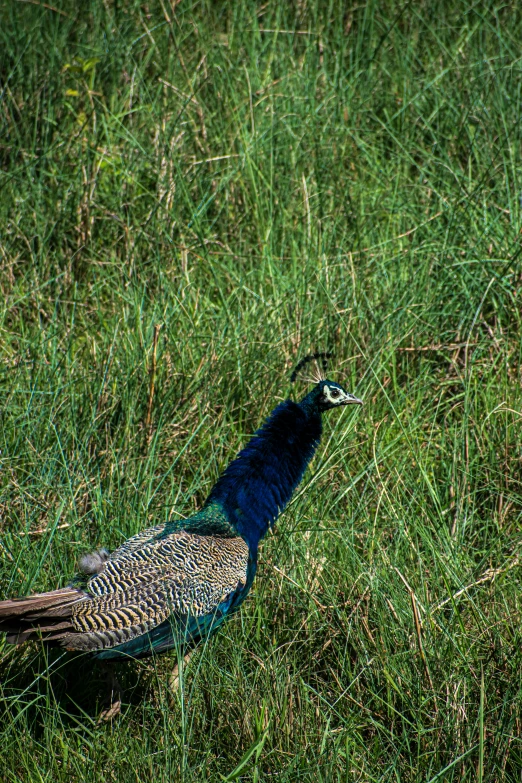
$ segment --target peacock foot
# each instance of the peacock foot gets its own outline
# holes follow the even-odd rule
[[[168,689],[172,697],[179,689],[180,685],[180,667],[178,662],[175,666],[170,675],[168,679]],[[188,664],[191,658],[195,651],[191,650],[184,656],[182,665],[182,669]]]
[[[114,670],[113,666],[109,664],[102,664],[102,667],[106,674],[106,680],[108,688],[108,692],[106,700],[106,707],[101,711],[97,721],[97,726],[114,718],[121,712],[121,705],[122,689]]]

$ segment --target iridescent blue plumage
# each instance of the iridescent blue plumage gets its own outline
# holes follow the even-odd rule
[[[322,432],[321,414],[316,410],[308,411],[300,404],[287,400],[276,408],[238,456],[226,469],[211,492],[208,501],[219,505],[234,528],[247,542],[251,551],[256,554],[259,541],[288,503],[318,445]]]
[[[35,636],[70,649],[90,651],[102,659],[136,658],[176,646],[192,646],[215,631],[225,619],[237,610],[249,592],[255,575],[259,542],[290,500],[319,444],[322,428],[321,413],[331,408],[360,401],[333,381],[319,382],[300,403],[287,400],[279,404],[215,484],[203,508],[189,519],[173,521],[153,527],[136,535],[111,554],[102,551],[84,560],[87,573],[63,590],[0,603],[0,631],[8,632],[8,641],[19,643]]]

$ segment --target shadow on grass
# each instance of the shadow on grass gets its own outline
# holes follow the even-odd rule
[[[102,709],[108,705],[111,693],[108,677],[109,666],[88,655],[44,648],[40,645],[28,643],[23,650],[6,650],[0,664],[0,708],[1,722],[5,725],[24,717],[24,722],[31,724],[37,729],[42,713],[50,709],[58,709],[62,726],[74,726],[86,719],[96,723]],[[151,697],[157,672],[153,665],[130,661],[111,665],[110,669],[118,679],[122,693],[122,709],[140,704]]]

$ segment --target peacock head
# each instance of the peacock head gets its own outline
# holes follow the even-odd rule
[[[317,384],[318,390],[318,398],[317,403],[321,411],[328,410],[335,407],[351,404],[358,404],[362,405],[364,402],[353,394],[348,392],[341,386],[337,382],[326,379]]]
[[[301,401],[301,406],[306,410],[320,413],[343,405],[354,404],[363,404],[363,401],[347,391],[339,384],[324,377],[323,373],[326,369],[326,360],[332,356],[328,353],[317,353],[305,357],[298,364],[292,374],[290,381],[294,382],[302,369],[311,362],[315,362],[317,374],[309,380],[316,382],[314,387]]]
[[[348,392],[339,384],[328,379],[324,379],[317,383],[311,391],[305,396],[301,402],[302,406],[309,409],[316,409],[321,413],[334,408],[350,404],[363,404],[362,400],[358,398],[353,394]]]

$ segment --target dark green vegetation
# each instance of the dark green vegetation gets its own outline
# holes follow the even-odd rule
[[[0,768],[5,781],[219,781],[519,781],[522,757],[520,541],[521,537],[521,215],[522,17],[518,6],[483,2],[368,3],[340,12],[341,4],[307,0],[298,3],[206,2],[74,2],[28,3],[2,0],[0,140],[1,497],[0,552],[2,597],[61,586],[73,575],[79,556],[95,546],[114,547],[144,526],[196,510],[223,467],[279,399],[289,394],[288,373],[304,352],[335,346],[334,377],[366,400],[364,409],[329,416],[321,449],[299,494],[263,547],[255,590],[240,613],[192,660],[179,693],[170,699],[166,684],[177,656],[122,666],[125,707],[113,724],[95,725],[103,693],[102,675],[87,659],[0,644]]]

